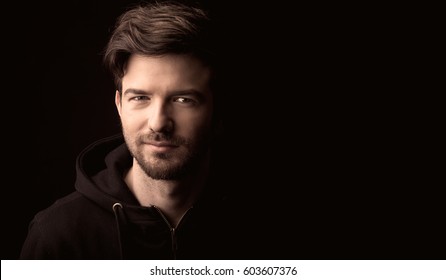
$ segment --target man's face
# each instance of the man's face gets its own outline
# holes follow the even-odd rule
[[[121,120],[124,137],[130,152],[147,175],[155,179],[171,180],[180,179],[192,168],[197,165],[209,148],[213,108],[212,94],[210,87],[211,71],[198,60],[190,56],[182,55],[170,55],[159,57],[152,57],[133,55],[129,59],[125,74],[122,80],[122,93],[116,92],[115,101]]]

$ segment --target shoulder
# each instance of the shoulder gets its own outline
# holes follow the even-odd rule
[[[49,230],[56,231],[61,230],[66,231],[66,229],[75,227],[81,220],[85,225],[90,219],[90,217],[94,217],[98,215],[103,216],[107,215],[106,211],[92,201],[88,199],[77,191],[72,193],[55,201],[53,204],[37,213],[33,219],[33,223],[38,225],[41,230]]]
[[[86,204],[90,204],[92,202],[88,202],[85,197],[76,191],[72,193],[55,201],[52,205],[40,211],[36,214],[34,219],[39,221],[50,220],[58,216],[69,215],[76,212],[80,209]]]
[[[114,247],[110,246],[110,240],[115,236],[109,231],[113,227],[114,217],[111,211],[107,211],[82,195],[78,192],[74,192],[58,200],[48,207],[35,215],[29,226],[28,234],[22,247],[21,256],[22,259],[68,259],[91,258],[95,256],[95,251],[106,251],[108,254]],[[103,236],[102,240],[93,237]],[[109,247],[113,247],[109,249],[103,244],[107,243]],[[102,250],[95,250],[100,247]]]

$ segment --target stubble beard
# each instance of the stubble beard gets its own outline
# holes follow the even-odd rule
[[[150,178],[157,180],[181,180],[195,171],[199,166],[209,148],[209,138],[202,135],[196,142],[179,136],[174,136],[157,133],[138,135],[133,139],[124,133],[125,140],[127,144],[129,151],[140,167]],[[171,152],[152,152],[149,154],[143,150],[148,140],[160,140],[167,141],[180,146]]]

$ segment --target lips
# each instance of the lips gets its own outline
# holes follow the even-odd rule
[[[179,146],[172,143],[165,141],[150,141],[146,143],[146,144],[158,147],[170,147],[172,148],[177,147]]]
[[[179,147],[179,146],[174,144],[170,142],[162,141],[148,141],[150,142],[146,142],[146,143],[151,151],[153,152],[162,153],[173,151],[175,149]]]

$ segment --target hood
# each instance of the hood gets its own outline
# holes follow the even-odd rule
[[[138,205],[136,199],[127,187],[123,179],[123,173],[132,165],[132,158],[126,147],[123,136],[119,134],[94,142],[82,151],[78,157],[76,163],[76,178],[75,187],[77,191],[100,206],[112,212],[114,203],[119,203],[127,205]]]
[[[135,219],[146,217],[148,211],[158,211],[152,207],[142,207],[129,189],[123,179],[124,173],[132,166],[132,157],[126,146],[122,133],[96,141],[83,150],[78,157],[76,163],[76,179],[75,186],[76,190],[95,203],[108,211],[113,211],[113,205],[119,203],[124,208],[136,215]],[[215,202],[222,202],[227,199],[227,195],[222,192],[217,180],[211,179],[203,194],[200,199],[194,206],[194,208],[205,206],[216,206]]]

